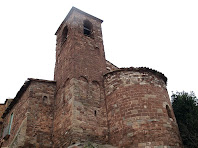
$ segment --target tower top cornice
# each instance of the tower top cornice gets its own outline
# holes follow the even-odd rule
[[[75,7],[72,7],[71,9],[61,24],[57,30],[55,34],[56,36],[59,31],[63,23],[68,20],[68,19],[71,15],[73,12],[77,12],[86,16],[90,17],[95,20],[100,22],[101,23],[104,21],[98,18],[83,11]]]

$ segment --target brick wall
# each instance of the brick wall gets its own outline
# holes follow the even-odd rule
[[[123,147],[132,147],[136,148],[138,147],[143,148],[147,146],[151,146],[152,147],[156,146],[161,147],[165,146],[174,147],[181,147],[181,143],[180,139],[177,125],[171,105],[169,97],[166,88],[165,82],[160,78],[156,75],[152,73],[144,71],[145,72],[137,71],[124,70],[122,71],[116,71],[105,75],[105,84],[107,107],[108,121],[110,129],[110,135],[109,139],[111,144],[116,146]],[[171,119],[167,112],[167,106],[170,110]]]

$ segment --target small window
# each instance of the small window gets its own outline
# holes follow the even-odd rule
[[[67,40],[68,34],[68,29],[66,25],[64,29],[63,28],[62,37],[62,42],[61,40],[62,44]]]
[[[50,105],[50,101],[48,96],[43,96],[43,103],[46,105]]]
[[[10,116],[9,124],[4,128],[3,133],[3,137],[1,137],[5,140],[7,140],[9,138],[11,131],[12,124],[13,120],[13,114],[14,116],[13,112]]]
[[[10,135],[12,125],[13,119],[13,112],[10,117],[9,127],[8,132]]]
[[[48,97],[47,96],[43,96],[43,102],[46,104],[48,104]]]
[[[172,117],[171,111],[168,105],[166,105],[166,107],[167,113],[169,118],[173,118]]]
[[[91,22],[87,20],[85,20],[84,23],[84,35],[91,37],[93,37],[92,30],[93,32],[93,27]]]

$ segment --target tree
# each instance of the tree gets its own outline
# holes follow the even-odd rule
[[[182,91],[184,92],[179,92],[173,93],[171,97],[172,99],[172,104],[175,115],[178,125],[180,133],[183,143],[186,148],[198,148],[198,100],[193,92],[189,93]]]

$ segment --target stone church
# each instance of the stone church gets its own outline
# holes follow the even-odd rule
[[[7,99],[4,104],[0,104],[0,111],[1,117],[0,121],[1,135],[0,144],[2,148],[79,148],[178,148],[182,148],[182,144],[177,124],[166,88],[167,78],[161,73],[155,70],[143,67],[136,68],[132,67],[128,68],[119,68],[105,59],[101,25],[103,21],[74,7],[70,11],[59,27],[55,34],[57,36],[56,45],[56,60],[54,74],[54,81],[29,78],[20,89],[14,99]]]

